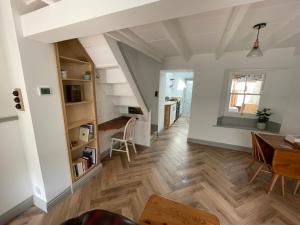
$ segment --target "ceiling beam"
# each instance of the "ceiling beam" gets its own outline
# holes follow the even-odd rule
[[[182,56],[185,61],[187,61],[191,58],[192,54],[187,44],[185,39],[182,34],[182,33],[179,29],[179,25],[176,19],[171,19],[173,20],[169,20],[161,22],[162,27],[167,37],[171,42],[172,44],[176,49],[178,53]]]
[[[43,2],[48,5],[54,4],[56,2],[60,0],[24,0],[25,4],[28,5],[29,5],[35,2]]]
[[[267,36],[262,44],[262,46],[263,50],[267,51],[268,50],[275,47],[282,42],[287,40],[300,33],[300,28],[299,30],[298,26],[294,26],[296,20],[300,20],[300,14],[295,14],[285,21],[284,23],[277,27],[277,29],[273,29],[273,32],[267,32],[263,35],[267,35]],[[289,27],[293,27],[295,28],[291,30],[293,31],[286,32],[286,28],[288,28]]]
[[[231,12],[229,17],[224,31],[218,46],[216,50],[216,58],[217,60],[221,58],[224,53],[226,49],[229,45],[232,39],[235,35],[240,25],[243,21],[250,7],[250,3],[246,5],[238,6],[232,8]]]
[[[159,62],[162,62],[163,60],[163,56],[162,56],[156,52],[146,43],[134,33],[130,30],[129,29],[125,29],[118,31],[112,31],[105,34],[116,40],[120,42],[124,43],[133,48],[141,52]]]

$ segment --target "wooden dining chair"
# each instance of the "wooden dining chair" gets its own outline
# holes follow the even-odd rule
[[[278,178],[281,177],[281,184],[282,194],[284,197],[285,187],[285,182],[284,177],[288,177],[297,180],[295,188],[293,193],[296,194],[300,184],[300,150],[299,152],[291,150],[276,150],[274,154],[273,161],[272,169],[273,173],[272,180],[270,186],[268,190],[268,195],[272,191],[275,184]]]
[[[251,131],[252,141],[252,155],[253,159],[249,166],[250,167],[256,162],[258,162],[260,164],[256,171],[250,180],[249,183],[252,183],[260,172],[263,171],[264,166],[268,171],[272,172],[271,171],[271,164],[267,162],[266,157],[265,159],[264,153],[262,149],[261,142],[259,139],[259,137],[256,133],[252,132]]]
[[[127,153],[128,162],[130,162],[130,158],[128,145],[131,145],[133,148],[135,153],[136,153],[136,149],[134,141],[134,131],[136,122],[136,118],[134,117],[132,117],[127,123],[125,127],[124,132],[120,132],[112,136],[110,153],[110,157],[112,156],[112,152],[114,151],[125,152]],[[116,143],[117,144],[119,144],[119,148],[115,148]]]

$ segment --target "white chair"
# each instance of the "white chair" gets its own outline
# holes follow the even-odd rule
[[[136,149],[135,144],[133,140],[134,136],[134,130],[136,122],[136,118],[132,117],[127,123],[125,127],[124,132],[120,132],[112,136],[112,139],[110,153],[110,158],[112,155],[112,151],[126,152],[127,154],[128,162],[130,162],[130,158],[128,145],[132,145],[135,153],[136,153]],[[114,145],[118,144],[119,144],[119,148],[114,148]],[[125,146],[125,150],[124,148]]]

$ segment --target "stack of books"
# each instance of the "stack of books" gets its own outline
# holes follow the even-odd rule
[[[83,154],[82,158],[77,159],[73,164],[73,171],[75,176],[78,177],[82,175],[92,166],[97,164],[97,159],[96,148],[90,147],[85,147],[84,151],[83,149]]]

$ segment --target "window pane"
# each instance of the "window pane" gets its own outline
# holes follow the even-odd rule
[[[244,103],[243,110],[244,113],[248,113],[255,114],[257,110],[259,105],[260,97],[259,95],[245,95],[245,99]]]
[[[240,113],[242,112],[242,108],[244,99],[244,95],[242,94],[231,94],[230,96],[228,112],[240,112]]]
[[[245,88],[246,93],[253,94],[260,94],[261,92],[263,80],[263,75],[256,75],[252,74],[247,76],[247,80],[246,89]]]
[[[231,89],[231,93],[244,93],[246,84],[246,76],[235,75],[233,79],[232,77]]]

